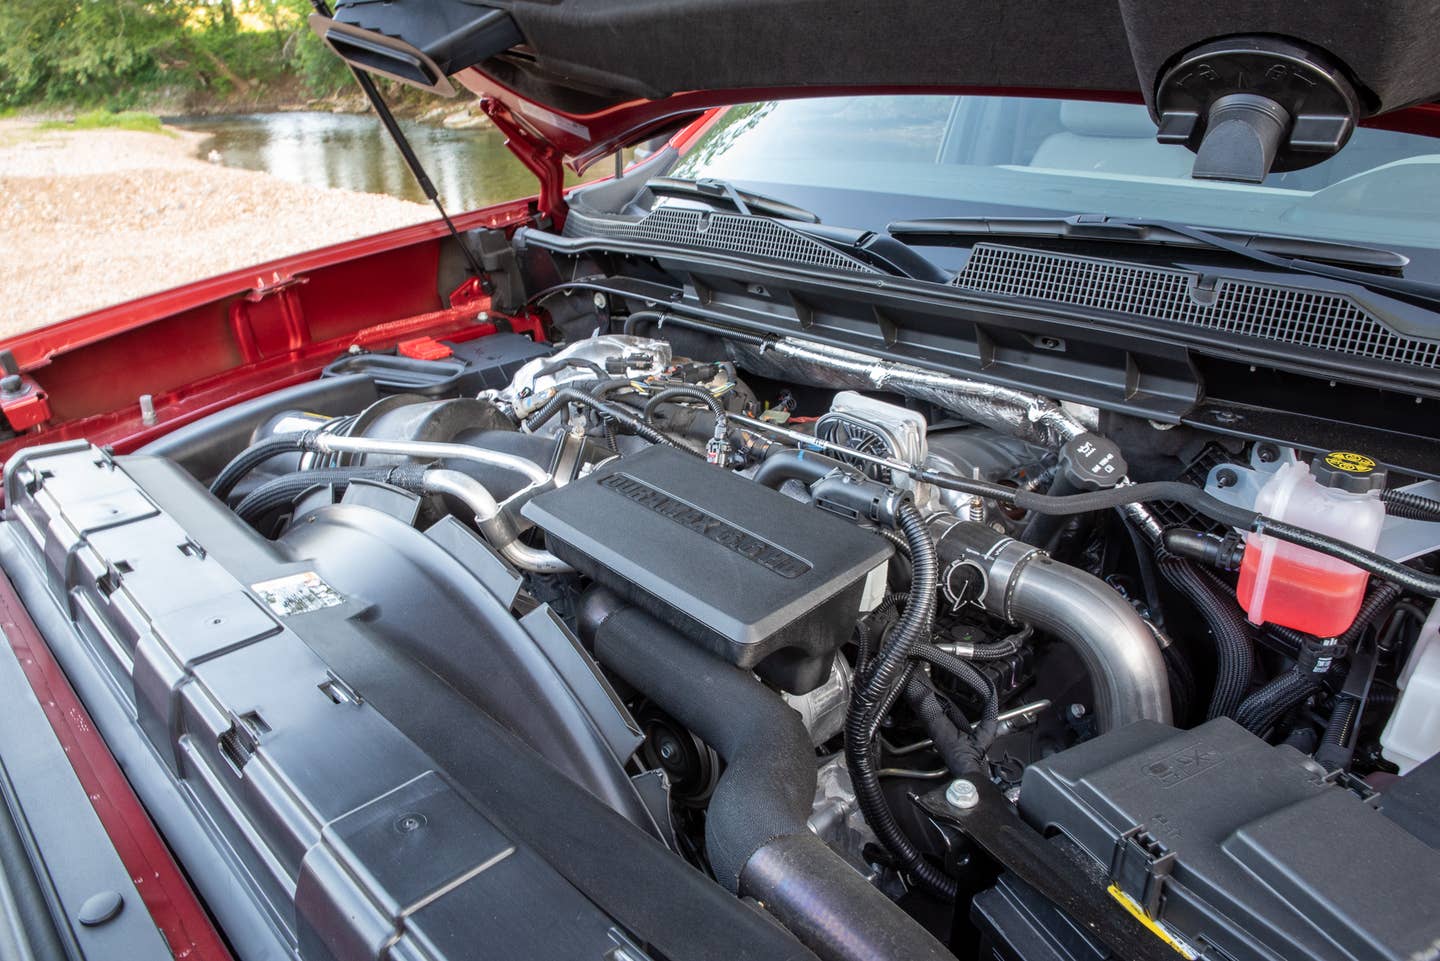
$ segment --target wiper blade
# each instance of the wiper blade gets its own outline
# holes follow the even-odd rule
[[[1161,220],[1109,217],[1102,215],[1078,215],[1071,218],[1038,220],[1051,225],[1051,233],[1038,232],[1044,228],[1034,228],[1028,233],[1005,232],[1004,225],[1024,225],[1028,219],[964,218],[895,222],[888,226],[891,234],[904,242],[933,245],[960,244],[979,236],[1022,236],[1101,241],[1121,241],[1169,245],[1183,238],[1188,246],[1224,251],[1243,259],[1288,272],[1326,277],[1362,286],[1372,291],[1396,297],[1434,311],[1440,308],[1440,285],[1346,267],[1308,257],[1278,255],[1246,241],[1269,237],[1267,243],[1280,236],[1221,230],[1212,230]],[[1319,245],[1333,256],[1347,249],[1354,258],[1362,256],[1358,251],[1369,251],[1371,255],[1388,255],[1385,266],[1392,270],[1409,262],[1403,255],[1385,250],[1300,238],[1284,238],[1293,243]]]
[[[820,217],[813,212],[781,200],[737,188],[727,181],[710,178],[689,179],[666,177],[653,177],[645,185],[654,193],[699,198],[728,204],[742,214],[760,213],[768,216],[812,224],[820,222]]]
[[[1070,239],[1216,249],[1216,239],[1254,251],[1281,257],[1398,272],[1409,264],[1410,258],[1400,253],[1376,247],[1263,232],[1191,227],[1164,221],[1082,214],[1063,218],[1007,218],[973,217],[941,218],[891,222],[887,231],[905,243],[940,246],[964,242],[978,236],[1021,237],[1044,239]]]

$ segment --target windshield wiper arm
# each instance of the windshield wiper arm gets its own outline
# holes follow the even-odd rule
[[[1417,304],[1431,311],[1440,309],[1440,285],[1391,275],[1378,274],[1299,256],[1281,256],[1246,242],[1264,237],[1274,240],[1275,236],[1239,231],[1212,230],[1161,220],[1109,217],[1101,215],[1081,215],[1060,219],[955,218],[891,223],[888,232],[903,242],[926,245],[962,244],[979,236],[1027,236],[1039,238],[1113,241],[1173,245],[1184,239],[1186,246],[1224,251],[1243,259],[1288,272],[1320,276],[1351,283]],[[1391,270],[1409,262],[1403,255],[1383,250],[1301,238],[1284,238],[1291,243],[1320,245],[1333,257],[1348,248],[1353,258],[1361,256],[1357,251],[1369,251],[1373,255],[1390,255],[1386,266]],[[1029,222],[1033,225],[1028,233],[1015,232]],[[1051,225],[1049,234],[1041,227],[1033,227],[1034,222]],[[1015,226],[1015,231],[1006,232],[1006,225]]]
[[[647,188],[656,193],[699,198],[728,204],[743,214],[759,213],[769,216],[806,223],[820,223],[820,217],[813,212],[781,200],[737,188],[727,181],[710,178],[689,179],[666,177],[655,177],[646,182]]]
[[[1411,261],[1407,256],[1387,249],[1340,242],[1262,232],[1212,228],[1196,228],[1164,221],[1081,214],[1063,218],[1012,218],[966,217],[897,221],[890,224],[887,230],[900,241],[913,244],[943,245],[966,242],[978,236],[1089,240],[1214,249],[1214,240],[1223,240],[1251,251],[1310,261],[1398,272]]]

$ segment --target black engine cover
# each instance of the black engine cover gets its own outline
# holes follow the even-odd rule
[[[761,676],[794,693],[811,690],[828,676],[833,656],[858,617],[867,575],[888,560],[894,549],[881,536],[672,448],[654,447],[610,463],[581,480],[533,499],[521,513],[545,531],[550,549],[583,572],[739,667],[754,668]]]

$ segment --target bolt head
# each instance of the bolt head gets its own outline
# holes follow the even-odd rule
[[[1087,711],[1084,705],[1078,702],[1069,705],[1068,710],[1069,716],[1076,721],[1086,717]]]
[[[593,295],[592,301],[596,309],[602,311],[606,308],[607,304],[606,296],[603,293],[597,292]]]
[[[964,810],[973,808],[979,804],[979,791],[975,784],[965,779],[955,779],[947,786],[945,794],[946,802],[953,808]]]

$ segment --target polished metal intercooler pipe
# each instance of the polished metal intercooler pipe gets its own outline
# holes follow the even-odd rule
[[[1028,392],[941,373],[847,349],[786,337],[761,346],[727,340],[725,344],[733,360],[755,373],[779,379],[789,379],[824,387],[887,391],[932,403],[969,421],[1053,449],[1093,429],[1053,399]],[[1142,504],[1128,504],[1119,509],[1152,541],[1158,542],[1162,529],[1152,512]]]
[[[1061,639],[1077,653],[1090,676],[1097,725],[1101,733],[1142,719],[1171,723],[1172,709],[1166,664],[1154,633],[1126,600],[1101,580],[1077,568],[1053,560],[1043,551],[984,526],[948,516],[932,521],[931,527],[940,559],[942,590],[952,602],[977,602],[984,610],[1013,624],[1026,624]]]

